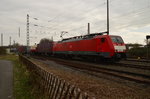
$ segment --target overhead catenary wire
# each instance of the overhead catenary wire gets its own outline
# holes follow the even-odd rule
[[[48,30],[53,32],[55,31],[59,32],[60,30],[60,32],[64,30],[67,30],[71,32],[81,30],[82,32],[84,28],[83,24],[81,25],[76,25],[82,22],[88,21],[87,22],[89,21],[87,20],[91,21],[90,24],[92,21],[93,25],[95,25],[95,27],[98,27],[98,25],[100,24],[94,24],[97,20],[93,19],[98,17],[94,15],[93,16],[93,17],[90,16],[90,18],[86,19],[84,17],[79,19],[79,20],[75,18],[76,19],[68,20],[67,23],[61,23],[57,22],[59,23],[54,22],[57,18],[54,17],[50,22],[51,24],[51,26],[47,26],[47,25],[44,27],[43,28],[48,31]],[[147,5],[146,7],[143,7],[143,9],[141,8],[137,10],[137,9],[127,12],[127,13],[116,16],[110,17],[113,19],[109,21],[112,21],[110,22],[116,21],[115,24],[116,22],[120,22],[122,21],[117,21],[118,17],[119,18],[124,18],[129,19],[130,17],[128,16],[135,15],[133,16],[140,15],[143,13],[146,13],[144,12],[146,8],[147,10]],[[93,10],[90,11],[86,13],[86,10],[84,14],[83,12],[83,15],[89,15],[92,13],[94,13],[98,11],[97,9],[97,11],[96,10],[96,6],[95,9],[93,6]],[[125,25],[126,24],[122,24],[123,28]],[[103,26],[99,26],[99,27],[103,27],[106,28]],[[63,16],[63,15],[65,16],[66,14],[61,15]],[[115,1],[117,0],[113,0],[111,1]],[[105,5],[104,3],[101,7],[104,5]],[[60,20],[64,20],[62,19],[64,18],[60,19]],[[135,22],[132,26],[135,24],[136,24]],[[101,22],[103,21],[101,20],[100,20]],[[105,22],[104,25],[106,25]],[[100,8],[99,6],[98,8]],[[116,20],[114,20],[115,18]],[[77,20],[79,21],[76,21]],[[76,22],[78,23],[75,23]],[[112,26],[111,27],[112,29]]]
[[[128,13],[128,14],[127,13],[121,16],[125,17],[123,16],[127,15],[126,16],[129,15],[129,13],[132,13],[132,11]],[[144,8],[136,10],[135,12],[140,10],[142,10],[148,7],[144,7]],[[138,13],[139,13],[140,12],[138,12]],[[118,15],[118,17],[119,17],[119,16]],[[116,16],[116,18],[117,18],[117,17]]]
[[[105,2],[98,5],[98,6],[87,9],[86,10],[85,12],[89,12],[85,14],[91,13],[93,10],[94,10],[99,7],[101,7],[106,4]],[[49,21],[51,22],[57,18],[59,16],[54,17],[52,20]],[[52,30],[56,30],[57,29],[56,26],[58,27],[58,25],[54,26],[53,27],[56,27]],[[71,24],[73,24],[72,22]],[[80,20],[79,19],[79,21],[80,21]],[[65,26],[65,25],[64,24],[64,26]],[[80,27],[79,26],[79,28],[80,28]],[[52,28],[52,27],[51,27],[51,28]]]

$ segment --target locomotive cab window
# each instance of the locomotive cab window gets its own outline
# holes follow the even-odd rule
[[[124,43],[121,37],[113,36],[111,36],[111,40],[115,43],[121,43],[119,44]]]
[[[105,42],[105,38],[101,38],[101,42],[104,43]]]

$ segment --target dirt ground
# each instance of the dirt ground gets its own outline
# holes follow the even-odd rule
[[[41,66],[41,67],[54,74],[65,80],[71,84],[72,84],[81,89],[81,91],[86,92],[92,97],[94,97],[97,99],[150,99],[150,85],[139,85],[136,83],[131,83],[127,81],[121,81],[121,79],[113,80],[117,78],[111,77],[107,77],[110,79],[106,79],[105,74],[104,76],[103,73],[101,77],[97,77],[89,75],[81,71],[69,68],[62,65],[55,63],[57,62],[46,60],[40,60],[32,59],[33,62]]]

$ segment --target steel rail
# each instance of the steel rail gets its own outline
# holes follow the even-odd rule
[[[91,74],[97,73],[97,74],[101,73],[117,77],[125,79],[136,82],[146,84],[150,84],[150,76],[148,75],[141,74],[137,73],[134,73],[126,71],[120,70],[110,69],[103,67],[99,67],[98,64],[94,65],[96,64],[91,65],[93,64],[81,63],[77,62],[79,61],[74,62],[62,59],[54,58],[46,58],[44,59],[55,61],[55,62],[63,65],[68,67],[72,67],[77,69],[84,70],[90,72],[94,72]]]

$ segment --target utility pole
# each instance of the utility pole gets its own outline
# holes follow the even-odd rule
[[[1,33],[1,46],[3,46],[3,33]]]
[[[88,36],[90,33],[90,23],[88,23]]]
[[[109,36],[109,0],[107,0],[107,33]]]
[[[14,45],[13,43],[14,46],[15,44],[15,40],[13,40]]]
[[[146,41],[147,45],[147,61],[149,58],[149,53],[148,55],[149,51],[149,46],[148,48],[149,44],[148,40],[150,39],[150,35],[147,35],[146,38],[147,43]]]
[[[148,43],[148,38],[147,40],[147,61],[149,58],[149,56],[148,51],[149,53],[148,48],[149,50]]]
[[[52,42],[53,40],[53,35],[51,38]]]
[[[11,35],[9,39],[10,41],[10,47],[11,45]]]
[[[27,13],[27,54],[29,50],[29,15]]]
[[[20,36],[20,26],[18,32],[19,38]]]
[[[11,51],[11,36],[9,37],[10,43],[9,48],[10,46],[10,53]]]

